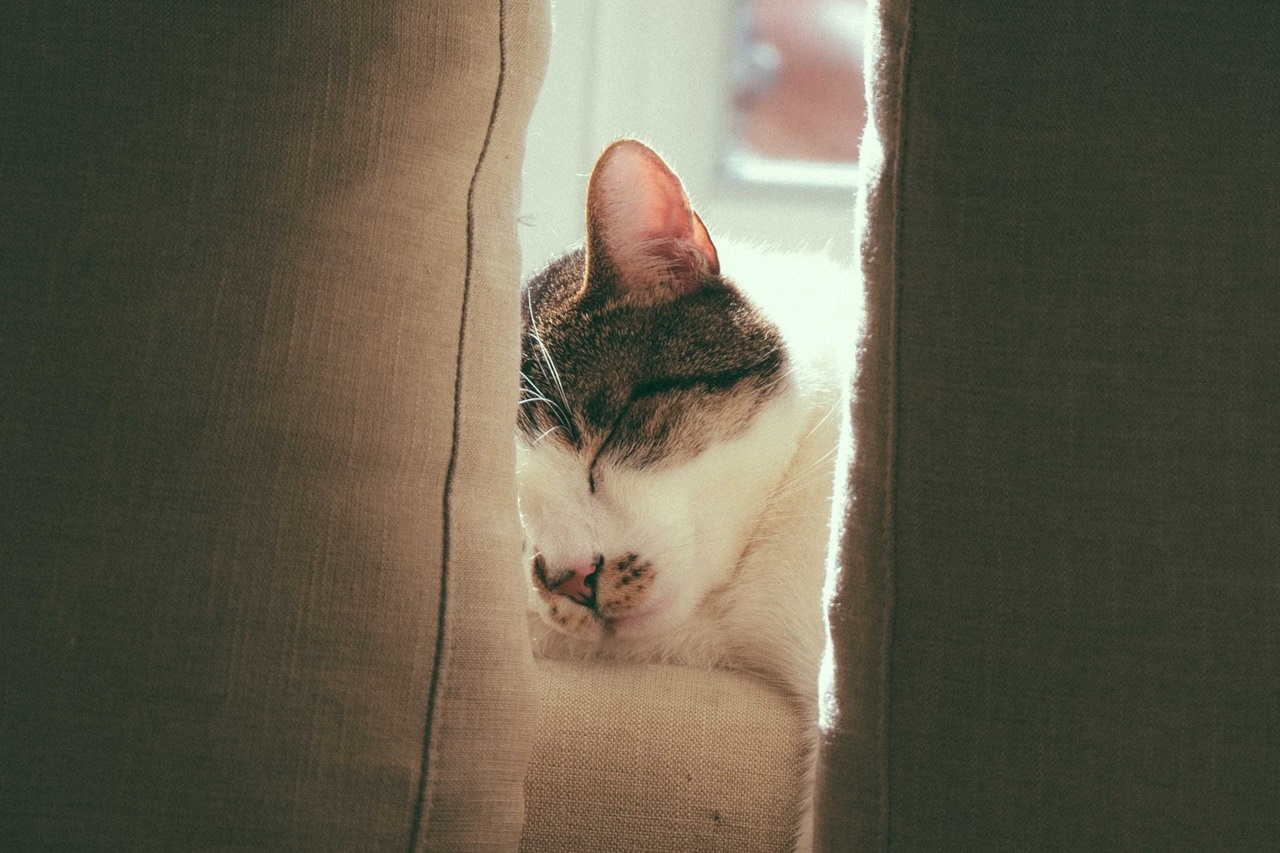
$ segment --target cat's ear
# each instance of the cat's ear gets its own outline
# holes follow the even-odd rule
[[[598,158],[589,182],[587,194],[587,252],[588,286],[609,287],[612,295],[635,303],[657,302],[694,291],[704,281],[720,273],[717,252],[701,220],[694,211],[679,179],[652,149],[634,139],[621,139],[611,144]]]

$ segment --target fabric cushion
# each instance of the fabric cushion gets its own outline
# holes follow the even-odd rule
[[[747,675],[670,666],[540,660],[541,709],[526,791],[527,813],[522,853],[613,853],[685,853],[696,850],[741,853],[778,853],[789,850],[789,834],[796,821],[806,729],[805,719],[778,691]]]
[[[887,164],[873,188],[864,250],[874,320],[858,398],[859,454],[836,630],[842,723],[827,743],[823,803],[827,850],[1271,850],[1280,836],[1280,584],[1280,345],[1280,101],[1280,7],[1274,4],[1004,3],[972,5],[919,1],[882,3],[876,108]]]
[[[523,132],[545,58],[546,9],[535,1],[360,5],[19,2],[0,35],[0,211],[0,441],[2,704],[0,771],[0,847],[9,850],[514,850],[522,822],[521,789],[537,694],[517,589],[507,582],[519,549],[510,429],[517,379],[517,251],[514,233]]]

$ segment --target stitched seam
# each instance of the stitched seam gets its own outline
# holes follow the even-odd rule
[[[430,755],[435,718],[434,712],[441,693],[448,606],[449,568],[451,553],[451,508],[460,441],[460,416],[466,331],[475,244],[475,195],[479,176],[489,148],[499,111],[506,70],[505,0],[498,0],[498,27],[499,70],[488,124],[468,189],[466,211],[466,248],[462,298],[460,311],[453,400],[453,417],[450,455],[445,474],[442,505],[442,551],[436,644],[430,679],[422,748],[421,766],[408,843],[408,853],[414,853],[430,817],[431,799]]]

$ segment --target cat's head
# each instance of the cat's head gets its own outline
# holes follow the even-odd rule
[[[674,173],[651,149],[633,140],[620,140],[603,151],[587,186],[587,245],[558,259],[528,282],[524,295],[522,362],[523,390],[517,428],[517,479],[533,601],[545,620],[559,630],[588,640],[656,635],[689,619],[710,592],[730,581],[747,541],[750,523],[786,458],[779,458],[778,437],[790,428],[788,363],[779,334],[720,272],[716,249]]]

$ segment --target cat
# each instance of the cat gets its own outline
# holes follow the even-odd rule
[[[526,537],[526,567],[534,650],[539,656],[663,662],[749,671],[781,688],[816,727],[820,660],[824,646],[824,581],[839,499],[833,501],[836,470],[848,462],[847,392],[856,336],[853,275],[823,257],[778,254],[711,238],[674,172],[651,147],[623,138],[603,150],[588,181],[586,244],[561,256],[530,278],[523,291],[522,392],[516,432],[519,510]],[[811,803],[806,795],[796,836],[797,851],[811,848]]]

